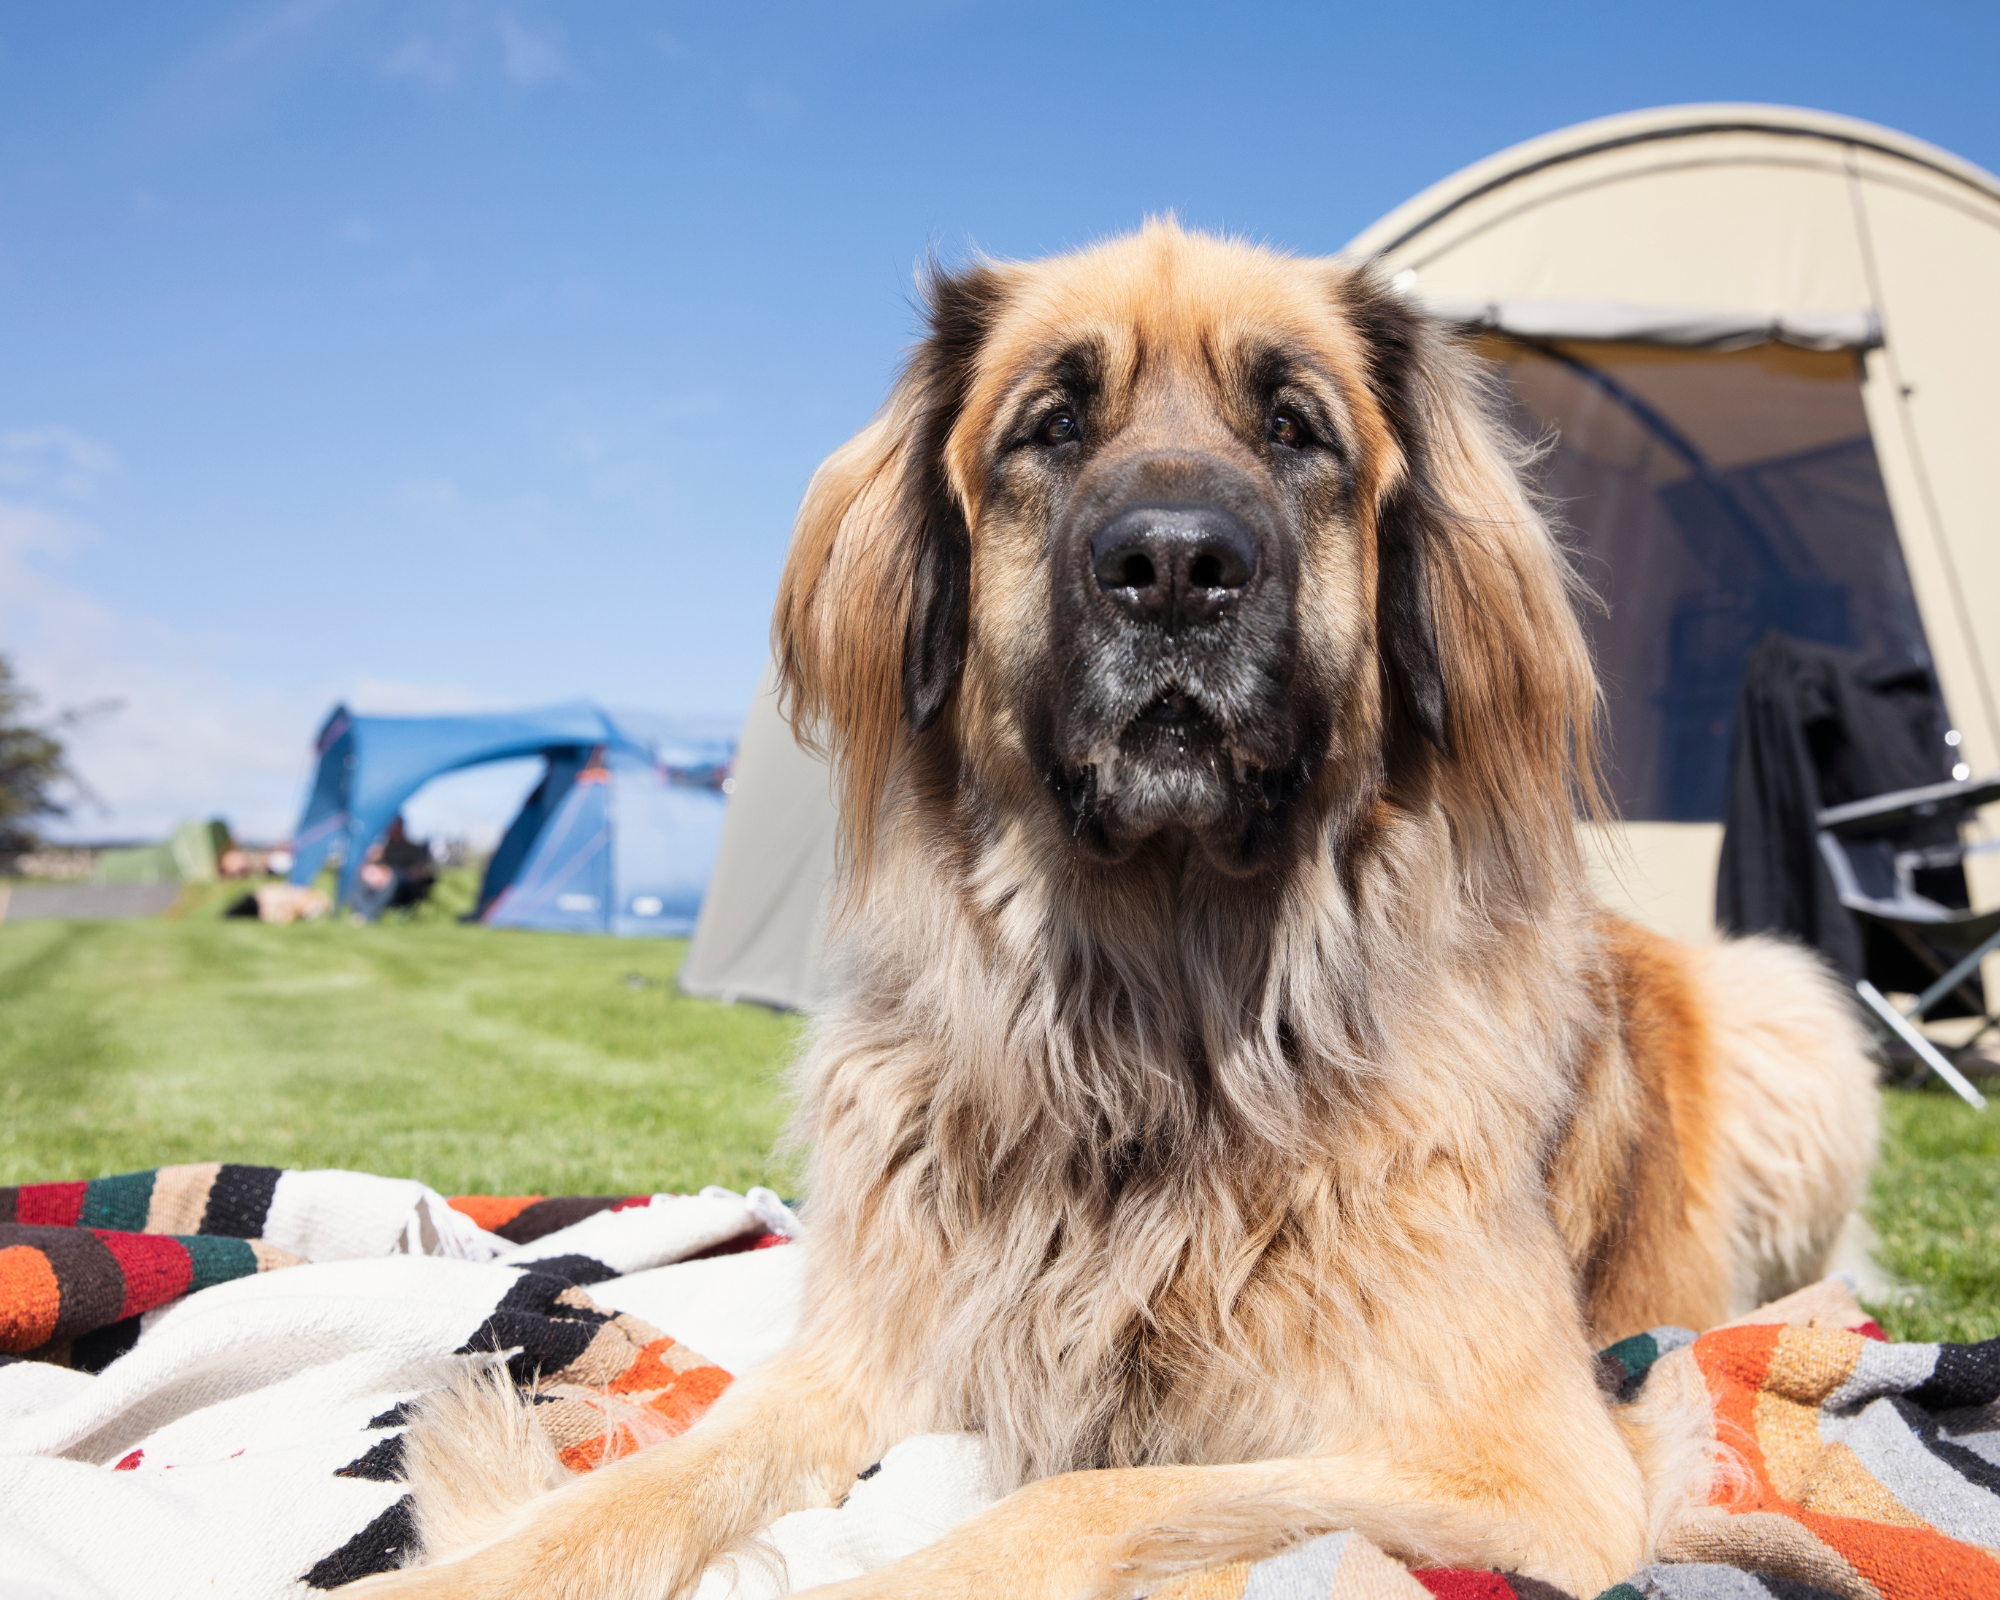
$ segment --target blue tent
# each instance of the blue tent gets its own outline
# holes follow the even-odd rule
[[[527,712],[440,717],[367,717],[337,706],[317,737],[318,766],[294,840],[293,883],[309,883],[336,853],[342,861],[337,898],[347,901],[364,854],[415,792],[436,776],[491,762],[540,755],[545,774],[509,827],[488,867],[477,915],[494,925],[629,934],[682,935],[691,929],[719,844],[724,799],[721,787],[734,749],[734,734],[713,723],[608,711],[580,702]]]
[[[498,850],[489,866],[478,915],[490,925],[638,935],[685,935],[692,931],[719,847],[724,810],[719,790],[620,749],[601,749],[579,769],[566,752],[551,758],[549,772],[521,811],[503,844],[524,840],[511,867]]]

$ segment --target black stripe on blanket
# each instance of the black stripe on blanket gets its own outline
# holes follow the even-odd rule
[[[396,1569],[416,1542],[412,1498],[406,1494],[342,1546],[318,1562],[300,1580],[309,1587],[327,1591],[370,1575]]]
[[[456,1354],[515,1351],[506,1364],[516,1385],[530,1384],[538,1372],[556,1373],[581,1356],[611,1315],[597,1309],[563,1303],[563,1296],[575,1294],[575,1286],[564,1278],[530,1270],[504,1295],[495,1310]]]
[[[79,1336],[72,1344],[70,1363],[75,1369],[94,1374],[101,1372],[120,1356],[126,1353],[136,1344],[141,1328],[141,1318],[132,1316]]]
[[[1922,1410],[1903,1396],[1889,1396],[1891,1405],[1914,1436],[1929,1452],[1963,1478],[1985,1490],[2000,1496],[2000,1467],[1949,1438],[1944,1432],[1945,1420]]]
[[[1908,1392],[1909,1399],[1927,1410],[1936,1411],[1988,1404],[2000,1396],[2000,1338],[1973,1344],[1939,1344],[1937,1364],[1927,1382]]]
[[[1504,1574],[1504,1585],[1511,1590],[1516,1600],[1573,1600],[1569,1592],[1550,1583],[1510,1571]]]
[[[372,1445],[364,1454],[346,1466],[336,1470],[335,1476],[386,1482],[400,1481],[404,1477],[403,1462],[405,1434],[397,1433]]]
[[[212,1184],[198,1234],[246,1239],[262,1239],[268,1211],[282,1171],[272,1167],[224,1164]]]
[[[571,1285],[583,1287],[612,1279],[621,1275],[619,1271],[593,1258],[573,1253],[533,1260],[521,1264],[524,1270],[540,1275],[559,1277]]]

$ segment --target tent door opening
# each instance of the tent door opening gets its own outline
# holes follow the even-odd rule
[[[1487,334],[1478,347],[1499,368],[1516,429],[1545,447],[1536,475],[1585,583],[1604,604],[1583,609],[1606,698],[1609,739],[1607,777],[1622,818],[1636,822],[1717,822],[1724,814],[1737,698],[1750,653],[1770,630],[1931,674],[1931,655],[1864,411],[1857,351],[1804,349],[1773,341],[1726,351]]]

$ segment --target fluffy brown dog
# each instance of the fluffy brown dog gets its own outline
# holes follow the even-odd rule
[[[1081,254],[1029,265],[983,264],[932,280],[929,331],[883,415],[821,468],[803,506],[774,625],[793,716],[837,758],[852,860],[840,982],[803,1067],[811,1295],[791,1350],[736,1386],[692,1432],[515,1506],[548,1478],[510,1401],[440,1405],[411,1444],[420,1518],[440,1564],[371,1581],[384,1592],[461,1596],[660,1597],[684,1595],[715,1553],[789,1510],[833,1502],[889,1444],[920,1431],[980,1429],[1017,1493],[914,1558],[839,1588],[846,1595],[1142,1593],[1160,1574],[1351,1526],[1409,1558],[1513,1566],[1589,1595],[1640,1566],[1670,1501],[1705,1487],[1708,1464],[1661,1415],[1619,1414],[1593,1382],[1593,1346],[1661,1322],[1704,1327],[1813,1276],[1856,1198],[1875,1135],[1872,1071],[1840,997],[1803,954],[1758,941],[1684,948],[1603,916],[1589,896],[1573,823],[1590,796],[1596,691],[1563,559],[1483,408],[1469,360],[1368,274],[1159,226]]]

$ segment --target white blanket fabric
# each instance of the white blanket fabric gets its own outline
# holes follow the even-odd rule
[[[798,1319],[803,1251],[794,1246],[657,1266],[749,1231],[796,1229],[773,1197],[713,1191],[598,1216],[518,1249],[449,1215],[374,1230],[366,1242],[315,1221],[313,1198],[301,1185],[289,1249],[351,1256],[364,1243],[383,1253],[289,1268],[214,1286],[149,1315],[138,1344],[96,1376],[28,1361],[0,1367],[0,1600],[232,1600],[321,1594],[329,1555],[357,1547],[403,1497],[401,1483],[366,1471],[365,1458],[401,1425],[384,1414],[434,1385],[448,1361],[486,1324],[532,1260],[585,1254],[626,1274],[585,1289],[598,1305],[642,1318],[735,1375],[749,1370],[785,1343]],[[704,1580],[701,1600],[755,1600],[853,1576],[914,1550],[991,1501],[980,1443],[954,1435],[900,1444],[840,1508],[795,1513],[769,1530],[778,1562],[743,1561]],[[414,1192],[403,1209],[429,1212]]]

